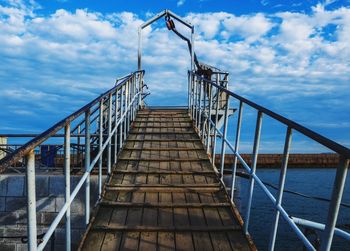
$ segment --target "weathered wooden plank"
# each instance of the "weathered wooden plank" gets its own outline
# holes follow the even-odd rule
[[[159,250],[175,250],[175,237],[173,232],[159,232],[158,235],[158,244]],[[167,228],[170,226],[174,226],[173,219],[173,209],[169,208],[165,208],[163,207],[158,209],[158,216],[159,226],[165,227]],[[172,201],[172,194],[170,193],[159,193],[159,202],[163,204],[170,204]]]
[[[159,226],[165,226],[163,227],[175,225],[174,224],[173,219],[173,211],[172,206],[175,205],[172,201],[172,194],[170,193],[159,193],[159,204],[160,204],[164,205],[162,206],[158,209],[158,216]],[[169,206],[164,206],[167,205]]]
[[[200,250],[211,250],[213,249],[208,232],[194,232],[192,233],[195,249]],[[200,226],[207,229],[209,228],[206,223],[202,208],[189,208],[188,210],[189,214],[191,227],[195,227]],[[189,202],[195,203],[199,203],[200,201],[198,194],[192,193],[187,193],[186,196],[186,201]]]
[[[138,250],[140,234],[140,232],[124,232],[122,236],[122,238],[120,246],[120,250],[123,251]]]
[[[140,241],[139,250],[142,251],[152,251],[152,250],[156,251],[157,249],[158,244],[157,241],[157,232],[141,232],[140,235]]]
[[[102,247],[101,246],[101,251],[119,250],[120,243],[121,241],[122,234],[121,232],[117,232],[115,233],[106,233],[105,236]]]
[[[202,232],[207,233],[208,231],[221,232],[227,232],[231,231],[233,232],[237,231],[241,231],[241,227],[236,225],[226,226],[195,226],[197,225],[191,226],[153,226],[135,225],[131,225],[125,224],[127,225],[121,225],[105,226],[95,225],[89,230],[96,232],[116,232],[120,231],[133,233],[131,232]]]
[[[136,186],[113,187],[107,186],[105,191],[134,192],[153,192],[151,191],[158,192],[175,192],[173,193],[182,192],[190,192],[194,191],[201,192],[215,192],[220,191],[223,189],[220,187],[205,187],[201,186],[201,187],[188,186],[183,187],[171,186],[172,187],[166,186],[161,187],[163,186],[158,187],[152,186],[147,187],[143,186],[136,187]]]
[[[149,171],[145,170],[139,171],[141,170],[114,170],[113,172],[117,174],[140,174],[144,175],[149,174],[156,174],[163,175],[167,174],[174,175],[190,175],[209,176],[216,176],[216,175],[213,170],[194,171],[189,170],[187,171],[183,171],[169,170],[171,171],[163,170],[155,170]],[[202,183],[208,183],[206,182],[208,181],[204,182]]]
[[[103,232],[90,232],[86,239],[85,240],[84,244],[83,242],[82,250],[91,251],[101,250],[101,247],[104,239],[105,233]]]
[[[94,250],[220,250],[243,249],[249,247],[247,240],[241,232],[241,226],[236,219],[231,207],[232,205],[223,191],[217,175],[210,162],[207,154],[196,132],[186,110],[161,111],[143,110],[138,115],[123,150],[119,155],[118,162],[99,207],[99,211],[91,226],[84,245],[94,237]]]

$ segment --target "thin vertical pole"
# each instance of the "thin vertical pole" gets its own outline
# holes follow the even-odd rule
[[[116,129],[115,131],[114,140],[114,164],[118,163],[117,162],[117,157],[118,151],[117,147],[118,141],[118,125],[117,127],[118,119],[118,108],[119,110],[118,103],[118,90],[116,90],[115,95],[115,119],[114,121]]]
[[[34,150],[31,150],[26,156],[26,173],[27,195],[27,216],[28,218],[27,222],[28,244],[28,249],[29,251],[33,251],[37,250],[37,233],[36,210],[36,206],[35,171],[35,157]]]
[[[206,106],[206,99],[207,95],[206,90],[206,82],[207,81],[203,80],[203,113],[204,119],[203,117],[202,133],[202,140],[204,145],[205,139],[205,122]]]
[[[142,30],[140,26],[138,29],[138,69],[140,72],[142,65],[141,61],[142,51]]]
[[[328,251],[330,250],[333,238],[335,226],[336,225],[339,209],[343,193],[349,165],[350,160],[340,156],[339,164],[336,173],[335,181],[334,182],[331,200],[329,207],[328,213],[327,220],[321,241],[321,246],[320,251]]]
[[[192,101],[193,108],[192,115],[193,119],[195,122],[196,124],[197,122],[197,115],[196,117],[197,113],[197,100],[196,96],[197,94],[197,90],[196,75],[193,75],[193,98],[192,96],[193,102]]]
[[[192,26],[191,31],[191,70],[190,79],[191,83],[192,81],[194,82],[195,75],[193,75],[195,71],[194,58],[194,26]],[[194,116],[193,117],[194,119]]]
[[[222,142],[221,149],[221,153],[220,168],[221,180],[223,180],[224,163],[225,159],[226,145],[227,130],[228,124],[228,120],[229,102],[229,95],[226,95],[226,105],[224,117],[224,124]]]
[[[112,93],[110,93],[109,96],[108,114],[108,137],[111,136],[112,124]],[[108,142],[107,162],[107,170],[109,176],[111,173],[111,143],[112,139],[111,138]]]
[[[90,161],[90,109],[88,109],[85,113],[85,172],[89,171]],[[85,187],[85,224],[87,225],[89,224],[90,216],[90,172],[86,180]]]
[[[143,80],[143,73],[141,72],[138,73],[139,81],[139,98],[138,98],[139,100],[138,105],[139,105],[138,109],[142,108],[143,107],[142,102],[142,98],[143,88],[142,84]]]
[[[130,123],[128,124],[131,124],[131,122],[133,119],[133,104],[130,102],[132,102],[133,92],[134,77],[132,74],[131,81],[129,88],[129,92],[130,90],[129,95],[129,104],[131,104],[130,109],[130,121],[129,119]]]
[[[100,101],[99,114],[99,152],[103,152],[103,118],[104,102],[103,97]],[[98,176],[98,189],[99,199],[101,198],[102,194],[102,173],[103,157],[103,153],[101,153],[101,155],[99,159]]]
[[[193,73],[195,69],[194,60],[194,26],[192,26],[191,31],[191,70]]]
[[[206,141],[207,147],[207,154],[209,154],[210,148],[211,131],[211,125],[210,120],[211,122],[212,105],[212,95],[213,85],[212,87],[209,83],[208,86],[210,88],[209,95],[209,102],[208,119],[207,117],[208,121],[208,126],[207,143]]]
[[[120,91],[120,119],[121,121],[120,120],[120,124],[119,133],[120,133],[119,140],[119,148],[121,151],[123,140],[123,124],[124,124],[122,119],[121,118],[122,118],[124,112],[123,103],[123,86],[121,86]]]
[[[220,92],[220,91],[217,87],[216,103],[215,120],[215,124],[214,137],[213,141],[212,158],[212,164],[215,165],[215,153],[217,133],[218,119],[219,102]]]
[[[258,111],[256,126],[255,133],[254,143],[252,161],[252,167],[250,172],[250,176],[249,183],[250,181],[249,190],[249,195],[248,199],[246,215],[244,225],[244,230],[245,234],[248,234],[249,223],[251,207],[253,193],[254,187],[254,181],[253,174],[255,174],[257,162],[258,153],[260,141],[261,128],[262,122],[262,112]]]
[[[131,106],[132,97],[131,99],[132,95],[132,84],[133,80],[132,77],[128,85],[128,105],[130,106],[128,110],[128,134],[130,130],[130,129],[132,114],[131,115],[132,110],[131,108],[132,104]]]
[[[128,103],[127,92],[128,80],[124,86],[124,114],[125,112],[124,121],[124,140],[126,140],[127,128],[127,118],[128,112],[127,107]]]
[[[80,151],[81,153],[81,140],[80,136],[78,136],[77,141],[78,146],[77,149],[77,162],[76,164],[77,166],[80,161],[81,159]],[[81,127],[79,124],[78,129],[78,135],[80,135],[81,131]]]
[[[279,180],[279,189],[275,207],[276,207],[282,204],[283,193],[285,182],[285,181],[287,170],[289,155],[289,151],[291,143],[292,135],[292,130],[289,126],[287,129],[284,147],[284,151],[283,156],[281,170]],[[269,250],[272,251],[274,250],[279,220],[280,213],[279,210],[275,209],[275,215],[273,223],[273,226],[270,238],[269,246]]]
[[[196,95],[195,97],[196,101],[195,99],[196,105],[196,128],[198,128],[199,112],[199,90],[200,86],[198,77],[197,75],[196,82]]]
[[[198,106],[199,110],[198,108],[198,123],[197,127],[199,131],[199,134],[201,134],[201,116],[202,118],[201,111],[201,107],[202,103],[201,105],[202,95],[202,80],[200,80],[199,83],[199,95],[198,99],[199,97],[198,101],[199,105]]]
[[[195,117],[194,114],[194,108],[195,104],[194,103],[195,87],[195,74],[194,76],[193,72],[190,72],[191,89],[191,116],[193,121]]]
[[[70,135],[70,123],[67,123],[65,127],[64,149],[65,163],[64,161],[65,179],[65,204],[69,203],[70,199],[70,161],[71,163],[70,154],[71,156],[70,149],[71,140]],[[65,228],[66,232],[65,231],[66,237],[66,251],[70,251],[71,249],[71,220],[70,213],[71,215],[70,206],[68,206],[67,209],[65,216],[66,220],[65,224]]]
[[[237,156],[239,149],[240,138],[241,126],[242,118],[243,106],[243,102],[241,101],[240,100],[238,117],[236,133],[235,148],[234,162],[233,165],[232,174],[231,193],[231,199],[232,203],[234,199],[234,194],[235,182],[237,166]]]
[[[190,116],[191,114],[191,77],[192,77],[189,71],[188,73],[188,112]]]

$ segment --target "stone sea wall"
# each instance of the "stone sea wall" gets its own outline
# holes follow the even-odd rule
[[[12,175],[0,175],[0,250],[27,250],[27,245],[21,241],[21,238],[15,238],[22,236],[27,236],[26,225],[27,221],[26,206],[26,188],[25,175],[10,174]],[[38,234],[45,233],[47,229],[64,204],[65,185],[64,180],[64,175],[36,175],[37,218],[38,228]],[[85,230],[84,215],[85,209],[84,205],[85,195],[84,185],[71,206],[72,236],[72,240],[73,250],[78,246],[81,237]],[[64,250],[65,241],[64,218],[59,227],[55,232],[54,239],[55,250]],[[93,207],[97,199],[97,176],[91,176],[91,182],[90,186],[91,192],[91,207]],[[79,176],[71,176],[71,190],[74,189],[80,178]],[[50,249],[52,243],[47,243],[47,249]]]

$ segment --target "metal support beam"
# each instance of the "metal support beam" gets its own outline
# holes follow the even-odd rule
[[[90,109],[88,109],[85,113],[85,171],[89,171],[90,163]],[[85,183],[85,221],[86,227],[89,223],[90,219],[90,173],[89,173]]]
[[[229,102],[229,95],[226,95],[226,105],[224,117],[224,124],[222,142],[221,150],[221,154],[220,169],[221,179],[223,182],[223,175],[225,158],[226,150],[226,141],[225,143],[227,136],[228,118]]]
[[[340,161],[336,173],[331,200],[329,207],[326,226],[321,240],[321,246],[320,251],[328,251],[330,250],[333,238],[335,227],[337,220],[340,205],[344,189],[346,179],[350,160],[340,156]]]
[[[278,196],[276,202],[276,207],[282,205],[282,200],[286,176],[288,163],[289,155],[289,150],[291,142],[292,134],[292,130],[289,126],[287,129],[285,141],[283,157],[281,171],[280,170],[279,187]],[[275,249],[275,244],[278,226],[279,222],[280,213],[276,208],[275,210],[275,215],[273,223],[273,227],[271,233],[269,246],[269,250],[272,251]]]
[[[114,139],[114,164],[118,163],[117,162],[118,146],[118,128],[115,130]],[[115,127],[118,127],[117,125],[118,121],[118,115],[119,117],[118,111],[119,107],[118,102],[118,90],[116,90],[115,95],[115,117],[114,121]]]
[[[64,156],[65,160],[64,164],[65,184],[65,203],[68,204],[70,200],[70,156],[71,158],[70,145],[71,141],[70,136],[70,123],[68,123],[65,127],[64,149]],[[70,209],[70,205],[69,205],[66,212],[65,217],[66,222],[65,223],[66,246],[66,251],[70,251],[71,249],[71,219],[70,215],[71,213]]]
[[[246,215],[244,225],[244,230],[245,234],[249,234],[248,227],[249,229],[249,224],[251,208],[253,194],[254,186],[254,180],[253,175],[255,175],[256,168],[257,164],[258,153],[260,141],[261,128],[262,122],[262,115],[263,115],[261,111],[258,111],[256,126],[255,133],[254,143],[252,161],[252,166],[250,174],[249,185],[249,195],[247,204]]]
[[[102,192],[102,174],[103,156],[103,119],[104,101],[102,98],[99,105],[99,152],[102,152],[100,159],[99,157],[98,175],[98,190],[99,198],[101,198]]]
[[[241,126],[242,120],[243,106],[243,102],[240,101],[239,108],[237,124],[236,132],[235,147],[235,151],[234,162],[232,168],[232,173],[231,192],[231,199],[232,203],[234,199],[234,193],[236,174],[238,158],[237,160],[237,154],[239,150],[240,138]]]
[[[112,99],[113,97],[111,92],[109,95],[108,113],[108,138],[111,134],[112,128]],[[107,157],[107,170],[109,176],[111,173],[111,140],[112,142],[111,138],[108,142]]]
[[[29,251],[33,251],[37,250],[37,233],[36,210],[36,206],[35,171],[35,157],[34,150],[31,150],[26,156],[26,173],[27,195],[27,218],[28,216],[27,222],[28,244],[28,249]]]

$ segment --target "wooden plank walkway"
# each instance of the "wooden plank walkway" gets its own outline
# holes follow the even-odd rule
[[[254,246],[245,236],[242,231],[242,221],[237,211],[231,204],[215,171],[212,166],[200,140],[193,127],[186,110],[140,110],[123,150],[119,156],[118,163],[109,182],[106,186],[102,200],[98,207],[80,246],[80,250],[255,250]]]

